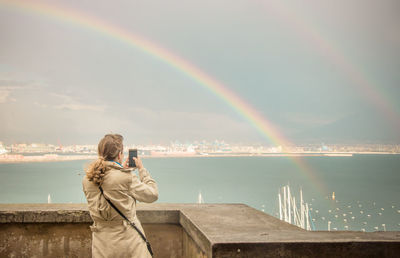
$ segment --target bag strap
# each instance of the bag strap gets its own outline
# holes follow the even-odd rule
[[[103,196],[112,207],[128,222],[138,233],[145,242],[147,246],[147,248],[152,257],[153,255],[152,249],[150,244],[142,232],[138,229],[136,225],[127,218],[108,198],[106,198],[103,192],[103,190],[101,186],[99,186],[100,191]]]

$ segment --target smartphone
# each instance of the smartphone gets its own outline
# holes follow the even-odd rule
[[[136,167],[135,160],[134,162],[133,157],[136,157],[137,159],[137,149],[129,149],[129,167]]]

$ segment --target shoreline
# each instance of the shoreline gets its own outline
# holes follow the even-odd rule
[[[5,164],[26,163],[30,163],[35,162],[33,163],[42,162],[55,162],[65,161],[84,160],[96,159],[97,155],[61,155],[51,154],[26,156],[19,154],[6,154],[0,156],[0,164]]]
[[[175,154],[155,155],[142,155],[141,157],[145,159],[150,158],[192,158],[215,157],[351,157],[355,155],[400,155],[400,153],[380,152],[362,152],[340,153],[331,153],[328,152],[324,153],[253,153],[255,154],[249,153],[244,154],[240,153],[224,153],[218,154],[214,153],[208,154],[188,154],[184,155],[180,154],[174,155]],[[62,155],[54,154],[36,155],[26,156],[19,154],[4,154],[0,156],[0,164],[8,164],[38,162],[58,162],[63,161],[86,160],[92,160],[97,158],[97,155]]]

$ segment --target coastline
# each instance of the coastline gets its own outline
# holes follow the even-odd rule
[[[96,155],[63,155],[51,154],[37,155],[33,155],[27,156],[19,154],[2,154],[4,155],[0,155],[0,164],[26,163],[39,162],[57,162],[64,161],[83,160],[87,160],[94,159],[98,156]]]
[[[199,154],[195,153],[191,154],[176,154],[142,155],[141,157],[145,159],[150,158],[184,158],[191,157],[189,158],[197,157],[195,158],[210,157],[351,157],[355,155],[399,155],[400,153],[382,152],[362,152],[340,153],[324,152],[326,153],[313,153],[308,153],[221,153]],[[61,155],[55,154],[33,155],[28,156],[20,154],[4,154],[0,156],[0,164],[24,163],[37,162],[58,162],[62,161],[85,160],[92,160],[97,158],[97,155],[92,155],[88,154],[82,155]]]

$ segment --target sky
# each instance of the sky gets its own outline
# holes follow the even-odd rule
[[[223,85],[260,114],[262,119],[272,124],[290,143],[400,143],[400,15],[400,2],[396,0],[334,0],[322,1],[228,0],[113,1],[63,0],[59,1],[29,1],[35,3],[95,18],[114,27],[143,38],[183,59]],[[0,0],[0,139],[3,143],[35,142],[69,144],[95,144],[105,133],[121,133],[129,143],[144,144],[167,143],[171,141],[222,140],[233,143],[277,144],[254,127],[244,115],[237,112],[220,97],[180,70],[134,46],[98,31],[32,10],[10,6],[7,1]]]

